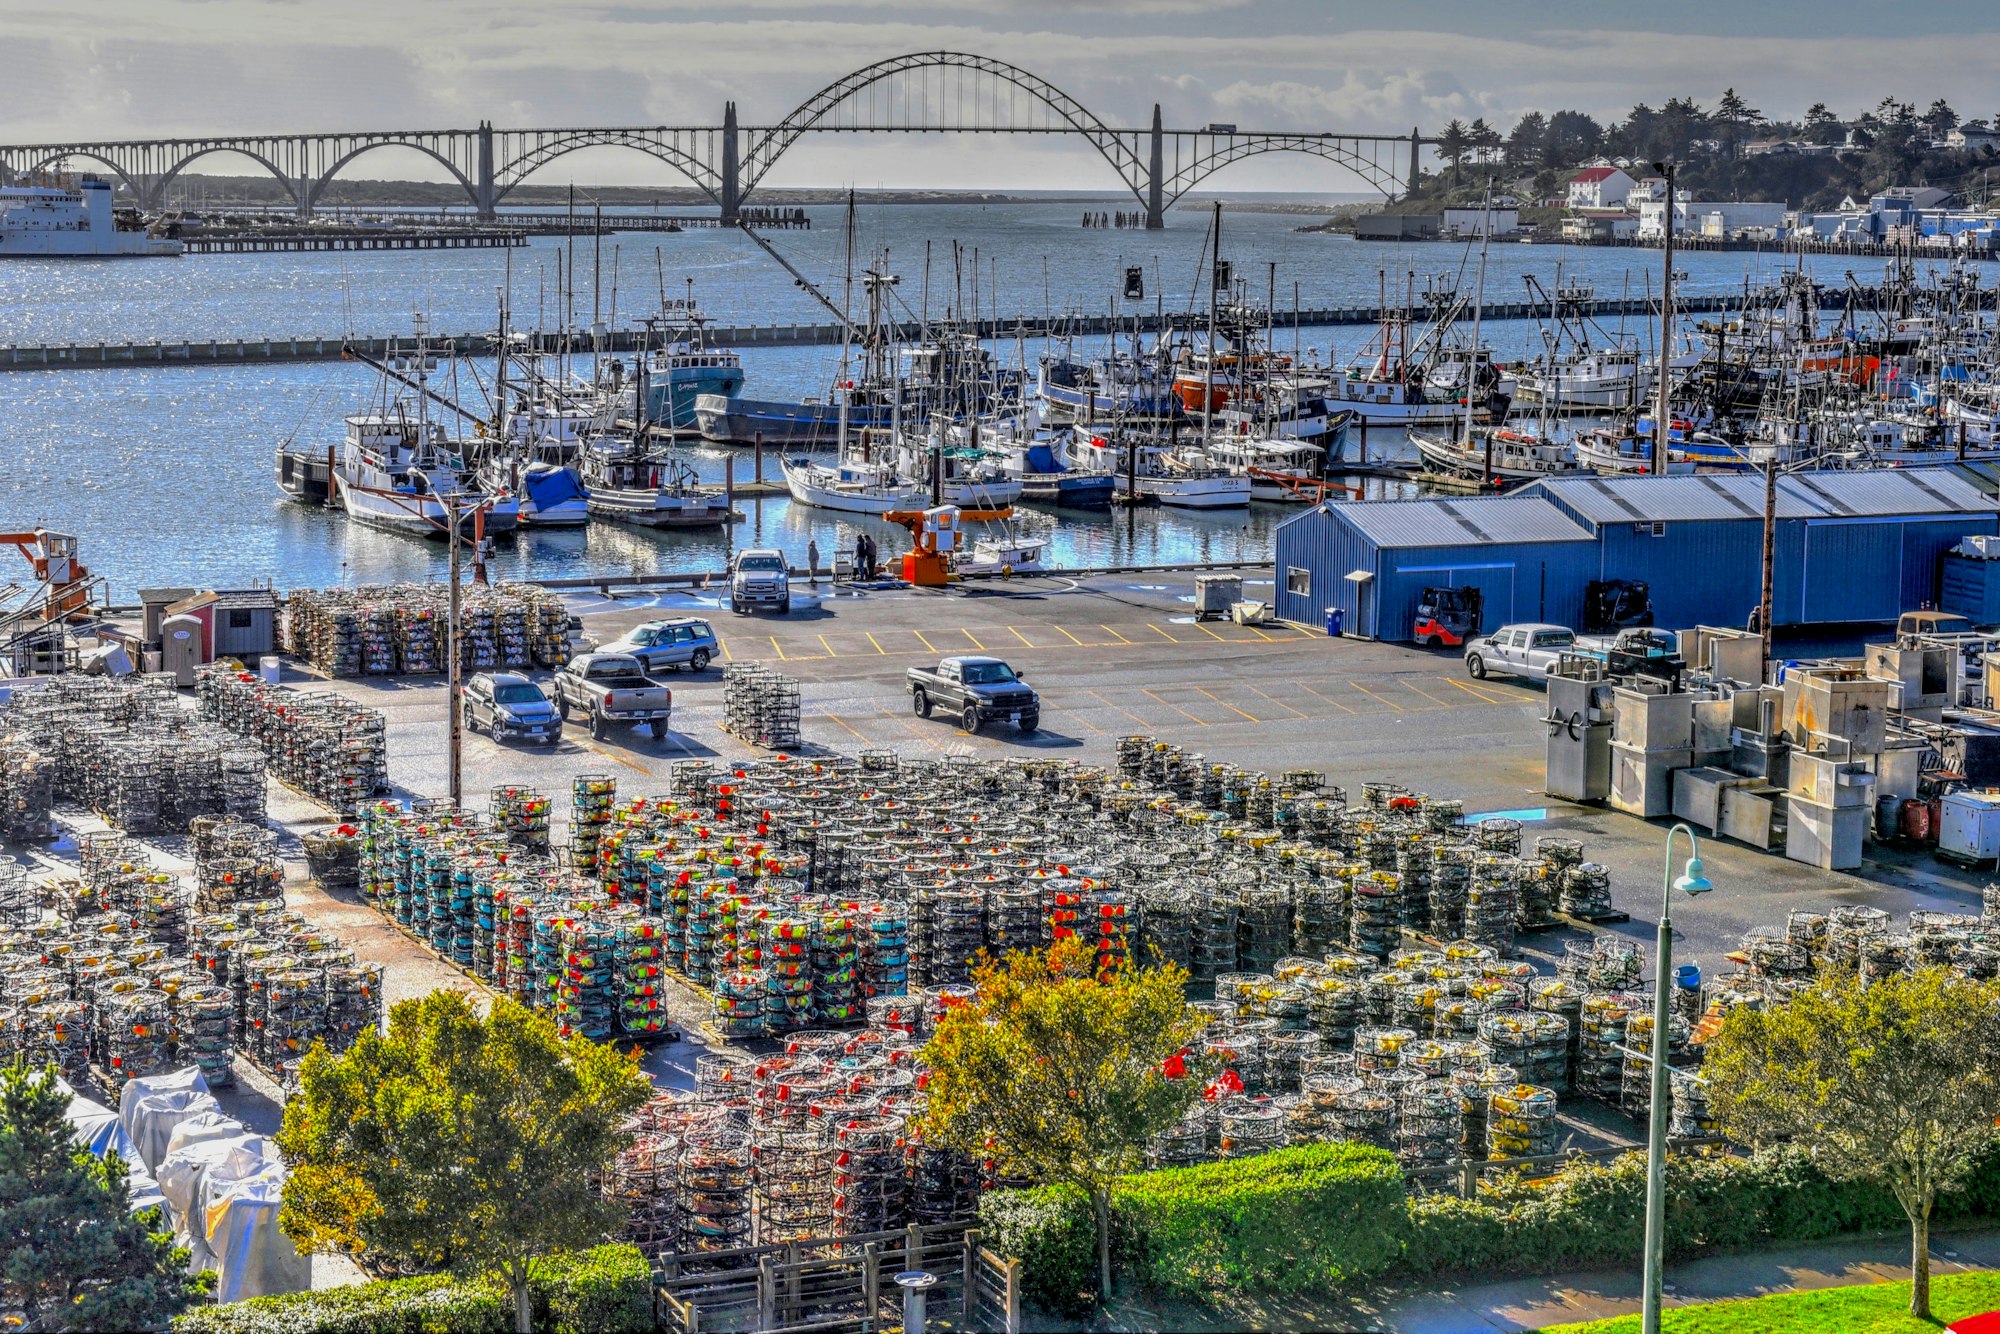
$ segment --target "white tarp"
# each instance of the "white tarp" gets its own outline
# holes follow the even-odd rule
[[[225,1302],[311,1289],[311,1256],[301,1254],[278,1226],[284,1176],[282,1166],[274,1163],[268,1172],[252,1178],[225,1182],[208,1179],[206,1248],[215,1257],[218,1276],[214,1300]]]
[[[182,1069],[155,1076],[140,1077],[128,1081],[121,1090],[118,1110],[120,1118],[130,1129],[132,1108],[138,1100],[154,1094],[190,1090],[207,1093],[209,1089],[197,1066],[189,1066]]]
[[[310,1288],[310,1256],[302,1256],[277,1226],[285,1170],[268,1138],[239,1131],[233,1136],[197,1138],[216,1129],[213,1120],[205,1115],[183,1124],[160,1169],[161,1189],[172,1212],[176,1238],[191,1249],[190,1271],[218,1270],[217,1300],[225,1301]]]
[[[208,1114],[221,1115],[221,1107],[207,1091],[186,1088],[148,1093],[132,1101],[120,1115],[140,1157],[149,1169],[155,1172],[166,1155],[174,1131],[182,1122],[195,1115]]]
[[[129,1209],[134,1213],[165,1202],[158,1185],[134,1148],[132,1141],[116,1114],[106,1107],[78,1094],[64,1081],[58,1079],[57,1084],[71,1095],[66,1115],[77,1143],[99,1158],[117,1155],[125,1160],[127,1166]]]

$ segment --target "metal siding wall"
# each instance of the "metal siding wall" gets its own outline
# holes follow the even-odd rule
[[[1919,608],[1924,602],[1939,606],[1942,595],[1941,580],[1945,554],[1964,537],[1971,534],[1995,532],[2000,519],[1991,513],[1957,515],[1941,520],[1912,521],[1905,525],[1903,544],[1903,583],[1899,611]],[[1990,623],[1986,618],[1974,618],[1980,624]]]
[[[1339,519],[1337,510],[1332,516],[1316,511],[1281,527],[1276,538],[1274,582],[1276,593],[1274,601],[1279,617],[1308,625],[1323,625],[1325,607],[1336,606],[1343,608],[1348,633],[1369,634],[1372,628],[1358,623],[1356,588],[1344,575],[1357,568],[1374,570],[1377,561],[1371,543],[1350,525]],[[1303,597],[1286,591],[1287,570],[1293,566],[1308,570],[1311,592]]]
[[[1649,585],[1657,625],[1680,630],[1698,625],[1743,626],[1758,599],[1762,533],[1760,520],[1669,520],[1661,537],[1639,536],[1630,523],[1606,524],[1599,535],[1603,550],[1602,578],[1644,581]]]
[[[1408,642],[1415,610],[1424,587],[1478,585],[1485,595],[1484,631],[1510,623],[1544,621],[1574,626],[1581,617],[1584,585],[1596,575],[1597,546],[1589,542],[1477,545],[1394,550],[1384,553],[1377,606],[1380,639]]]
[[[1801,575],[1801,622],[1810,624],[1893,620],[1899,612],[1903,577],[1904,524],[1892,519],[1875,521],[1808,521],[1805,526],[1804,560]]]

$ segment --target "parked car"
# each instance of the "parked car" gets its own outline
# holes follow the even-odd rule
[[[1464,661],[1469,675],[1475,679],[1483,679],[1493,672],[1545,680],[1564,653],[1573,651],[1577,637],[1567,627],[1544,623],[1527,623],[1501,627],[1489,636],[1472,640],[1465,646]]]
[[[733,612],[741,614],[748,608],[771,606],[782,614],[789,612],[791,603],[788,562],[780,550],[752,548],[739,553],[730,567],[730,605]]]
[[[544,741],[552,746],[561,740],[562,722],[557,710],[540,686],[525,676],[514,673],[479,673],[466,682],[462,691],[462,721],[466,731],[485,731],[497,742],[511,738]]]
[[[958,656],[943,658],[934,668],[910,668],[906,676],[914,713],[927,719],[938,706],[947,710],[967,732],[977,734],[988,722],[1012,721],[1023,734],[1035,732],[1039,724],[1039,697],[1006,662],[994,657]]]
[[[693,672],[703,671],[721,651],[719,641],[708,621],[697,618],[677,618],[644,623],[635,627],[615,642],[602,646],[601,652],[624,654],[637,658],[648,675],[652,675],[671,667],[684,667]]]
[[[582,711],[589,720],[593,737],[602,738],[612,725],[630,725],[640,728],[650,727],[654,736],[664,738],[669,732],[672,698],[670,689],[651,680],[635,656],[599,652],[578,656],[553,677],[556,709],[565,721],[574,709]]]

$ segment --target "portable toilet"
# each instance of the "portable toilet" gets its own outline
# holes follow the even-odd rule
[[[177,686],[190,689],[195,683],[195,670],[210,660],[206,647],[206,627],[201,619],[195,615],[181,614],[165,618],[161,624],[161,670],[173,674]]]

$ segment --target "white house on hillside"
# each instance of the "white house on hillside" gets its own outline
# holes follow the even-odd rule
[[[1600,209],[1615,208],[1624,204],[1635,183],[1632,177],[1616,166],[1598,166],[1584,169],[1571,178],[1568,185],[1568,207],[1575,209]]]

